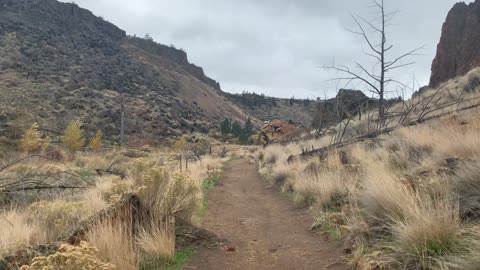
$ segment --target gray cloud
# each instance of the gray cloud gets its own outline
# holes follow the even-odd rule
[[[129,33],[140,36],[149,33],[156,41],[185,49],[189,56],[190,61],[203,67],[209,76],[219,81],[225,91],[236,92],[247,90],[282,97],[294,96],[299,97],[334,96],[337,87],[341,86],[330,80],[338,75],[321,67],[334,63],[352,66],[355,60],[370,64],[369,59],[362,54],[362,50],[367,48],[360,38],[345,30],[354,26],[349,13],[354,13],[370,18],[376,16],[373,9],[369,8],[370,0],[247,0],[243,1],[227,0],[207,0],[203,1],[187,0],[142,0],[130,1],[104,0],[76,0],[77,4],[112,22]],[[400,54],[414,48],[425,45],[422,55],[412,58],[415,64],[391,74],[395,78],[405,82],[411,82],[414,74],[421,86],[427,84],[430,76],[430,68],[440,36],[442,24],[448,12],[456,0],[437,0],[401,1],[386,0],[387,8],[400,10],[391,25],[389,38],[395,46],[391,55]],[[363,84],[352,84],[347,87],[363,89]]]

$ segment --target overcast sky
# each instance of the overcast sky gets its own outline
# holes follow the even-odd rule
[[[369,18],[377,17],[376,10],[372,9],[370,0],[201,0],[141,0],[129,1],[107,0],[74,0],[78,5],[87,9],[120,27],[132,35],[143,36],[148,32],[157,42],[182,48],[187,52],[191,62],[203,67],[207,75],[220,82],[223,90],[231,92],[253,91],[279,97],[311,97],[335,96],[337,88],[346,86],[330,80],[340,75],[321,67],[335,64],[353,66],[355,61],[360,61],[370,67],[368,59],[361,51],[368,48],[361,38],[346,31],[355,27],[349,13],[357,14]],[[414,75],[420,85],[428,84],[431,64],[435,54],[443,23],[449,10],[457,0],[409,0],[401,1],[385,0],[387,10],[400,10],[389,27],[388,39],[394,44],[391,57],[425,45],[421,55],[410,58],[415,64],[406,68],[400,69],[390,75],[396,79],[412,85]],[[366,90],[363,84],[355,83],[346,87]],[[397,89],[395,85],[389,85],[392,91]]]

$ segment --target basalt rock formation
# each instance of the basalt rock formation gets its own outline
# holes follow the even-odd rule
[[[467,4],[463,2],[455,4],[448,14],[445,23],[443,24],[441,38],[437,48],[437,53],[432,65],[432,72],[429,87],[438,87],[441,83],[458,76],[463,75],[472,69],[480,65],[480,0]]]

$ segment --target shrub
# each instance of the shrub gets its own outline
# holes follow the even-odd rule
[[[198,139],[196,142],[191,145],[191,150],[194,155],[199,158],[209,153],[210,149],[211,149],[211,145],[209,141],[204,139]]]
[[[169,216],[179,216],[185,220],[189,220],[195,208],[200,190],[194,182],[188,175],[181,173],[170,174],[166,168],[161,167],[159,168],[152,168],[143,178],[143,182],[139,191],[139,193],[145,205],[153,211],[156,215],[164,217]]]
[[[78,120],[74,120],[76,121],[71,122],[64,132],[64,136],[63,136],[62,140],[64,144],[70,153],[73,154],[77,152],[78,151],[80,151],[85,144],[84,132],[81,128],[82,123]]]
[[[38,129],[38,124],[35,123],[28,129],[22,137],[20,141],[20,148],[21,150],[29,153],[33,153],[38,152],[43,149],[47,148],[50,141],[49,137],[48,139],[43,140],[41,134]]]
[[[112,177],[107,189],[103,190],[102,195],[103,199],[107,202],[111,203],[119,201],[121,199],[122,195],[127,193],[132,190],[131,189],[131,182],[125,180],[120,178],[121,177]]]
[[[47,257],[37,257],[33,259],[33,263],[29,266],[22,266],[20,270],[35,270],[54,269],[75,270],[79,269],[90,270],[111,270],[118,269],[115,265],[102,261],[99,257],[98,249],[91,246],[86,242],[82,241],[79,246],[74,246],[66,244],[61,246],[58,252]]]
[[[90,140],[89,144],[89,148],[95,153],[97,153],[103,146],[103,141],[102,143],[103,138],[103,134],[101,130],[99,130],[95,133],[97,134]]]
[[[144,177],[149,171],[151,169],[155,166],[155,162],[142,158],[138,158],[133,161],[131,165],[128,169],[128,173],[130,177],[137,186],[141,186],[144,185],[143,179]]]
[[[468,76],[468,80],[466,83],[464,87],[464,91],[468,93],[468,92],[472,92],[475,91],[480,84],[480,79],[477,75],[473,74],[471,74]]]

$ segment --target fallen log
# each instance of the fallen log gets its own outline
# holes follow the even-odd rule
[[[323,147],[304,152],[298,155],[292,155],[288,157],[287,162],[291,163],[292,162],[299,159],[303,159],[315,156],[318,156],[322,159],[326,157],[330,151],[340,149],[350,145],[366,141],[375,139],[382,135],[390,133],[396,129],[400,127],[406,127],[415,126],[430,121],[437,119],[459,112],[474,109],[480,107],[480,103],[461,108],[456,110],[443,113],[411,121],[395,127],[392,127],[379,130],[363,135],[354,138],[350,140],[345,142],[341,142],[333,144]]]
[[[96,225],[107,220],[115,222],[126,222],[128,226],[131,226],[132,231],[136,231],[137,224],[143,221],[143,219],[147,213],[147,210],[143,208],[140,199],[136,193],[129,193],[128,194],[124,194],[119,202],[99,212],[82,222],[74,229],[66,233],[60,237],[59,241],[68,243],[76,246],[81,241],[86,240],[86,235],[91,228]]]
[[[102,176],[106,174],[111,175],[119,176],[121,179],[125,179],[126,178],[126,174],[122,172],[117,171],[109,169],[95,169],[97,175]]]

